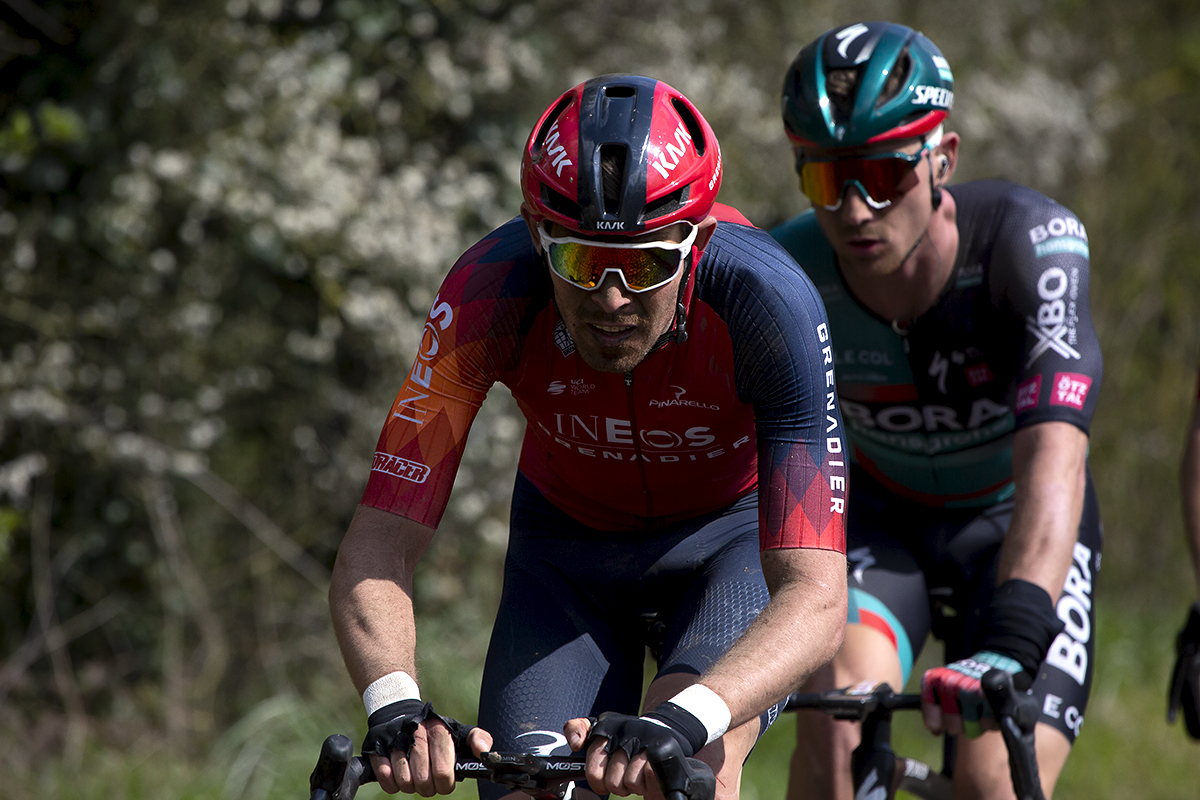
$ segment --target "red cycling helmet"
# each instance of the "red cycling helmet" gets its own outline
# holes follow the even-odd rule
[[[565,93],[542,115],[528,140],[523,157],[521,177],[524,206],[537,224],[553,221],[575,232],[589,234],[635,234],[679,222],[701,223],[710,213],[721,183],[721,155],[712,129],[692,104],[674,88],[656,79],[632,75],[607,75],[588,80]]]

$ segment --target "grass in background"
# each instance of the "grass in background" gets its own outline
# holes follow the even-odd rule
[[[14,770],[10,759],[0,789],[3,800],[58,798],[89,800],[293,800],[308,796],[307,780],[324,736],[341,731],[357,741],[364,733],[358,700],[345,675],[332,675],[315,701],[284,694],[264,701],[220,737],[207,752],[172,753],[152,731],[131,746],[122,747],[102,736],[94,736],[75,765],[61,754],[45,753]],[[1082,735],[1059,783],[1055,800],[1193,800],[1200,795],[1200,745],[1188,740],[1180,724],[1167,726],[1164,720],[1167,677],[1173,658],[1173,638],[1186,609],[1117,608],[1102,603],[1099,612],[1100,649],[1092,696]],[[742,796],[745,800],[783,800],[788,766],[794,738],[794,719],[787,714],[762,738],[745,769]],[[940,741],[925,732],[916,713],[898,713],[894,719],[894,745],[897,752],[940,764]],[[21,743],[16,732],[4,732],[0,746],[11,754]],[[455,800],[476,798],[473,782],[465,782],[451,797]],[[927,647],[917,671],[934,662],[941,647]],[[377,787],[367,786],[357,796],[366,800],[385,796]],[[456,682],[456,688],[477,693],[477,679]],[[455,673],[443,665],[426,665],[427,675]],[[474,697],[450,705],[473,708]]]

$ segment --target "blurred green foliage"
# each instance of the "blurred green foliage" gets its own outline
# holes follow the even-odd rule
[[[362,725],[329,625],[324,591],[337,544],[363,485],[374,439],[411,356],[440,277],[464,248],[517,211],[519,151],[535,118],[562,90],[594,74],[621,70],[654,74],[685,92],[703,111],[721,139],[726,170],[722,198],[766,228],[803,209],[776,109],[782,73],[801,45],[839,21],[890,17],[926,31],[944,50],[957,75],[953,126],[965,136],[958,180],[1005,175],[1072,206],[1089,228],[1094,273],[1092,305],[1107,361],[1091,452],[1107,537],[1098,600],[1107,613],[1092,712],[1060,796],[1105,796],[1104,783],[1149,787],[1145,766],[1186,751],[1182,734],[1161,724],[1169,639],[1195,586],[1183,556],[1176,473],[1200,346],[1200,184],[1200,20],[1190,0],[1002,0],[984,5],[938,0],[811,1],[627,0],[583,5],[565,0],[114,0],[0,3],[0,586],[0,774],[23,777],[0,795],[85,794],[79,775],[97,775],[96,796],[236,797],[294,793],[323,733]],[[478,418],[449,511],[417,578],[424,689],[443,711],[470,719],[500,578],[509,491],[523,425],[509,396],[497,389]],[[160,778],[138,765],[171,760]],[[1139,762],[1132,738],[1155,744]]]

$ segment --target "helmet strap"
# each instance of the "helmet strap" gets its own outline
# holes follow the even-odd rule
[[[928,167],[931,189],[931,198],[932,208],[936,213],[943,201],[943,191],[940,185],[936,183],[932,164],[933,160],[932,151],[932,147],[936,147],[940,143],[941,137],[939,128],[937,134],[935,143],[929,149],[925,151],[927,155]]]
[[[686,309],[684,302],[688,281],[693,271],[694,263],[694,249],[687,257],[689,262],[682,278],[677,299],[675,319],[675,341],[677,345],[682,345],[687,341],[688,335],[686,328]]]
[[[694,251],[687,256],[689,262],[681,279],[677,299],[673,323],[672,327],[662,334],[651,349],[653,351],[672,340],[678,345],[684,344],[688,338],[688,334],[686,330],[686,307],[684,302],[688,281],[693,271],[694,263]]]

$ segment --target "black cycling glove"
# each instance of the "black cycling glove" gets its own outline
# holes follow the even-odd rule
[[[1191,738],[1200,740],[1200,600],[1192,604],[1188,618],[1176,638],[1176,660],[1169,690],[1167,718],[1168,723],[1173,723],[1181,707],[1187,732]]]
[[[586,745],[598,738],[606,738],[605,752],[610,754],[619,749],[623,750],[630,757],[650,748],[665,738],[674,739],[679,745],[685,757],[690,757],[707,743],[707,731],[702,723],[691,713],[670,702],[665,702],[656,707],[653,711],[641,717],[606,712],[601,715],[592,727]]]
[[[442,721],[449,729],[458,757],[475,757],[467,745],[467,737],[475,727],[436,713],[430,704],[417,699],[408,699],[389,704],[375,711],[368,717],[368,730],[362,746],[362,753],[389,757],[392,752],[398,750],[406,755],[414,743],[416,731],[422,721],[432,718]]]

